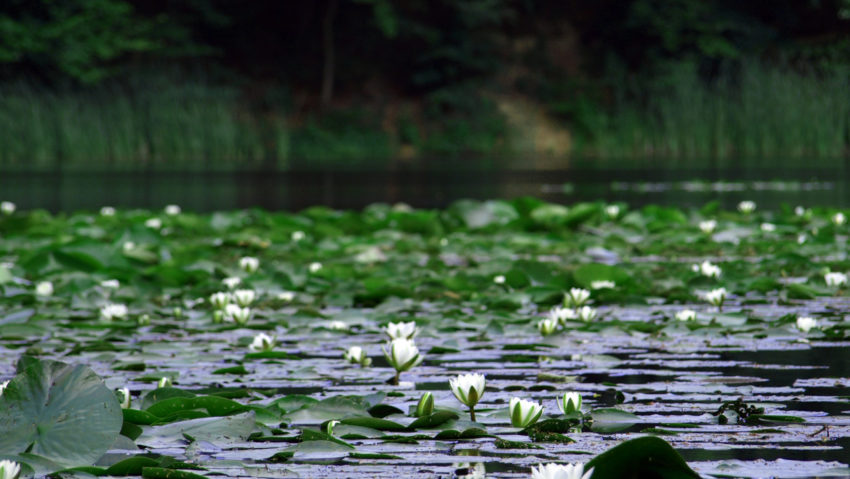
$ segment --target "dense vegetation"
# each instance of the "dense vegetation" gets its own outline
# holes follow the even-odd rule
[[[850,100],[847,63],[850,5],[846,0],[766,1],[638,0],[589,2],[541,0],[393,1],[387,0],[257,1],[246,4],[221,0],[146,1],[136,0],[71,0],[67,2],[11,0],[0,5],[0,160],[5,165],[65,166],[178,164],[190,167],[313,167],[321,164],[382,166],[391,162],[426,163],[428,158],[448,156],[509,158],[524,154],[613,158],[621,166],[626,158],[690,158],[689,162],[746,157],[836,158],[845,155],[850,141]]]

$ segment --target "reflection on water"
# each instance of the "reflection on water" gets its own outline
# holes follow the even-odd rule
[[[199,211],[254,207],[276,210],[298,210],[317,204],[346,209],[359,209],[373,202],[405,202],[416,207],[429,208],[443,207],[459,198],[487,199],[532,196],[559,203],[583,201],[623,201],[635,207],[651,203],[691,207],[717,200],[730,209],[743,198],[755,200],[762,210],[777,209],[780,204],[845,207],[849,205],[847,181],[843,170],[798,171],[794,170],[698,171],[643,170],[579,171],[483,171],[409,170],[387,171],[205,172],[86,172],[78,171],[54,173],[7,172],[0,175],[0,199],[15,201],[22,209],[43,208],[55,211],[96,209],[102,206],[158,208],[170,203],[177,203],[190,210]]]

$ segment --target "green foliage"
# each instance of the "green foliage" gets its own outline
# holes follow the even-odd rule
[[[616,479],[645,478],[650,477],[662,479],[699,479],[699,475],[691,469],[678,453],[666,442],[658,437],[648,436],[626,441],[614,447],[595,457],[584,466],[586,470],[594,468],[593,478],[598,479]]]

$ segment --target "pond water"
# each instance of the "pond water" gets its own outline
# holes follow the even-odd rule
[[[850,300],[842,287],[824,283],[824,272],[848,270],[846,226],[824,212],[699,211],[660,207],[612,211],[595,204],[568,208],[536,201],[458,202],[438,213],[376,204],[357,214],[317,208],[298,214],[227,210],[208,215],[120,210],[114,215],[77,214],[52,216],[22,212],[0,217],[0,380],[12,378],[20,357],[31,356],[90,366],[109,389],[130,388],[133,413],[125,413],[122,433],[95,465],[104,468],[142,453],[156,464],[184,463],[211,477],[464,477],[527,477],[532,466],[549,462],[583,462],[629,439],[653,434],[670,443],[703,477],[824,477],[849,475],[850,415],[847,388],[850,383]],[[547,420],[561,418],[556,398],[569,390],[581,393],[585,423],[558,436],[536,436],[511,425],[507,406],[513,396],[541,402]],[[419,331],[414,341],[425,361],[400,375],[401,384],[391,384],[394,372],[383,352],[388,322],[415,321]],[[225,278],[239,278],[239,288],[255,291],[248,322],[217,321],[210,295],[227,289]],[[588,288],[593,314],[583,321],[566,313],[554,334],[542,336],[537,325],[576,287]],[[484,373],[488,384],[473,421],[449,388],[449,379],[466,372]],[[434,425],[416,424],[410,413],[426,390],[446,419]],[[347,363],[341,355],[349,346],[362,346],[372,363],[368,368]],[[248,347],[261,331],[278,339],[269,352],[253,351]],[[729,295],[720,305],[707,304],[704,294],[722,285]],[[125,304],[129,312],[106,319],[104,305]],[[329,437],[319,429],[331,419],[341,420]],[[699,221],[717,220],[715,231],[701,232]],[[36,294],[36,283],[51,281],[50,294]],[[704,260],[722,268],[721,274],[705,274]],[[246,256],[260,259],[257,269],[241,265]],[[696,312],[690,321],[676,318],[686,308]],[[813,318],[813,327],[801,326],[800,317]],[[164,376],[174,384],[156,386]]]
[[[164,204],[177,203],[194,212],[256,207],[294,211],[320,204],[343,209],[359,209],[376,202],[405,202],[418,208],[442,208],[460,198],[489,199],[531,196],[562,204],[580,201],[622,201],[636,207],[648,204],[662,204],[696,208],[716,199],[731,210],[742,199],[750,199],[769,209],[776,209],[782,204],[850,206],[850,189],[846,170],[769,169],[761,168],[745,170],[685,170],[643,169],[639,170],[471,171],[467,170],[381,171],[204,172],[169,172],[73,171],[42,173],[6,171],[0,177],[0,191],[5,199],[14,201],[25,208],[45,208],[52,211],[96,210],[104,205],[134,208],[161,208]]]

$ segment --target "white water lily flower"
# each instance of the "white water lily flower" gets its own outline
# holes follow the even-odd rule
[[[368,264],[387,261],[387,257],[379,247],[375,246],[370,246],[364,250],[354,256],[354,261],[359,263]]]
[[[691,266],[692,271],[696,272],[710,278],[718,278],[722,273],[722,269],[718,266],[714,264],[707,260],[706,259],[703,263],[699,264],[695,264]]]
[[[311,273],[316,273],[322,269],[323,267],[322,263],[318,262],[311,262],[308,268]]]
[[[608,217],[612,219],[616,218],[620,213],[620,207],[617,205],[609,205],[605,207],[605,212]]]
[[[252,257],[246,257],[248,256],[240,258],[239,263],[239,267],[243,270],[249,273],[253,273],[257,271],[259,267],[259,259]]]
[[[251,316],[251,309],[247,307],[241,307],[235,304],[227,304],[224,310],[224,320],[230,322],[242,325],[247,323]]]
[[[180,206],[175,204],[169,204],[164,208],[164,212],[168,215],[171,216],[175,216],[180,214],[182,210]]]
[[[841,226],[845,224],[846,223],[846,219],[845,215],[841,212],[836,212],[831,218],[832,223],[837,226]]]
[[[460,402],[469,407],[474,407],[483,395],[485,391],[486,380],[484,375],[479,373],[468,373],[459,375],[449,381],[450,387],[454,395]]]
[[[678,311],[675,315],[676,319],[680,321],[691,321],[696,319],[696,311],[689,309],[683,309],[685,310]]]
[[[0,203],[0,212],[1,212],[6,215],[10,215],[14,213],[16,209],[16,207],[15,203],[8,201],[3,201],[1,202]]]
[[[252,290],[246,289],[241,289],[233,292],[232,296],[234,300],[239,306],[246,307],[250,305],[254,301],[256,297],[256,293]]]
[[[752,213],[756,208],[755,202],[748,200],[744,200],[739,203],[737,207],[739,211],[745,214]]]
[[[808,317],[798,317],[796,321],[796,327],[800,330],[805,333],[809,332],[812,329],[818,327],[818,322],[814,318]]]
[[[52,282],[48,281],[44,281],[40,282],[36,285],[35,291],[36,295],[45,297],[53,295],[54,289]]]
[[[274,348],[276,341],[276,336],[270,336],[264,333],[260,333],[254,337],[252,342],[249,346],[249,350],[252,352],[257,352],[270,351]]]
[[[118,396],[120,405],[122,409],[129,409],[131,405],[131,396],[128,388],[124,387],[116,390],[117,396]]]
[[[20,464],[16,462],[9,460],[0,460],[0,479],[15,479],[19,476],[21,468]]]
[[[585,322],[589,322],[597,317],[597,310],[589,306],[583,306],[577,310],[578,318]]]
[[[509,403],[509,409],[511,424],[514,427],[524,428],[533,424],[537,421],[542,414],[544,409],[542,405],[538,403],[524,399],[513,397]]]
[[[209,299],[210,303],[215,309],[222,310],[231,302],[231,297],[230,293],[226,292],[218,292],[212,294]]]
[[[122,249],[124,252],[128,252],[136,248],[136,244],[132,241],[127,241],[122,244]]]
[[[590,286],[592,290],[607,289],[612,289],[616,287],[616,283],[614,281],[606,280],[598,280],[596,281],[592,281]]]
[[[371,359],[367,356],[365,351],[362,347],[358,346],[351,346],[348,350],[344,352],[343,356],[346,361],[353,364],[358,364],[361,366],[366,367],[371,364]]]
[[[585,472],[583,463],[579,463],[564,465],[551,463],[544,465],[539,465],[536,467],[532,467],[531,475],[531,479],[588,479],[592,476],[594,467]]]
[[[156,387],[161,388],[172,387],[173,385],[172,379],[166,376],[162,376],[159,380]]]
[[[388,323],[385,329],[386,334],[392,339],[404,338],[407,339],[413,339],[419,332],[415,322],[411,321],[410,322]]]
[[[162,221],[158,218],[150,218],[144,222],[145,226],[152,229],[160,229],[162,226]]]
[[[562,414],[570,414],[576,412],[581,412],[582,398],[580,393],[576,392],[565,392],[558,400],[558,406]]]
[[[572,309],[556,306],[547,313],[547,318],[555,320],[560,324],[565,325],[566,321],[578,319],[578,315],[576,311]]]
[[[725,300],[727,295],[727,292],[725,288],[721,287],[712,290],[705,293],[704,297],[706,301],[715,306],[721,307]]]
[[[571,288],[565,296],[565,303],[569,306],[577,308],[585,304],[588,300],[590,296],[590,291],[582,288]]]
[[[103,206],[100,210],[100,215],[110,217],[115,215],[116,211],[114,207],[108,206]]]
[[[700,221],[698,225],[701,232],[705,234],[709,234],[713,233],[717,226],[717,221],[713,219],[708,220]]]
[[[801,245],[805,243],[807,239],[806,235],[804,234],[799,234],[797,238],[797,244],[799,244]]]
[[[413,340],[402,338],[398,338],[392,340],[388,345],[388,350],[386,347],[382,348],[385,356],[388,362],[398,373],[406,371],[421,363],[423,359]]]
[[[824,278],[827,286],[834,287],[841,286],[847,283],[848,279],[846,274],[838,272],[829,272],[824,275]]]
[[[291,235],[291,240],[294,242],[298,242],[302,240],[306,237],[305,233],[302,231],[294,231]]]
[[[128,309],[126,305],[122,304],[107,304],[102,306],[100,310],[100,318],[105,321],[110,321],[114,319],[122,319],[126,317],[128,313]]]
[[[234,289],[240,285],[242,281],[241,278],[237,277],[227,277],[222,280],[222,283],[229,289]]]
[[[329,329],[339,331],[344,331],[349,329],[349,327],[345,322],[338,320],[334,320],[327,323],[328,330]]]
[[[285,302],[292,302],[295,298],[295,293],[291,291],[283,291],[283,292],[278,293],[277,298]]]
[[[559,324],[558,320],[554,318],[545,318],[540,320],[537,324],[537,328],[542,336],[548,336],[552,334],[556,331]]]
[[[101,281],[100,286],[104,289],[116,290],[120,287],[120,283],[119,280],[115,279],[111,279],[107,280]]]
[[[796,206],[794,212],[796,216],[802,216],[806,215],[807,211],[803,206]]]
[[[498,275],[493,278],[493,282],[496,284],[504,284],[506,281],[506,277],[503,275]]]
[[[760,227],[761,231],[766,232],[773,232],[776,230],[776,226],[771,223],[765,222],[760,225]]]
[[[0,395],[1,397],[3,393],[9,384],[10,380],[5,380],[7,381],[0,382]]]

